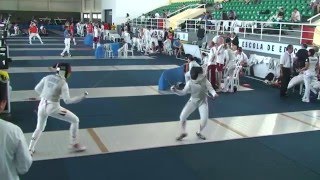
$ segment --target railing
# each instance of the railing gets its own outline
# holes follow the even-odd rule
[[[167,15],[169,16],[167,17],[172,17],[172,16],[177,14],[181,12],[182,11],[193,8],[198,8],[202,6],[205,8],[206,4],[192,4],[188,5],[171,13]]]
[[[142,27],[151,28],[160,29],[169,28],[169,22],[167,18],[135,18],[137,19],[130,20],[130,23],[131,27]]]
[[[310,25],[312,22],[312,20],[320,16],[320,13],[317,14],[306,20],[309,21]]]
[[[241,35],[245,38],[255,36],[260,36],[257,38],[268,40],[271,38],[277,38],[279,42],[283,40],[283,39],[296,41],[301,44],[301,43],[305,43],[312,42],[313,36],[316,32],[314,28],[317,26],[320,26],[320,24],[295,23],[279,22],[254,21],[241,21],[237,20],[233,21],[227,20],[210,20],[204,21],[193,19],[185,19],[180,21],[185,22],[185,28],[181,30],[188,32],[192,31],[196,32],[199,26],[204,26],[206,31],[215,34],[237,32],[238,36]]]

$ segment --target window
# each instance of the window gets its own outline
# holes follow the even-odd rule
[[[83,16],[85,19],[89,19],[89,17],[90,19],[89,14],[83,14]]]
[[[93,19],[97,19],[98,15],[97,17],[97,14],[93,14]]]
[[[101,19],[101,14],[98,14],[98,19]]]

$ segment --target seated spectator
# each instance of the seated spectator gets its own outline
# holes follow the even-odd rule
[[[220,10],[223,9],[222,4],[218,2],[216,3],[215,3],[214,7],[216,10]]]
[[[280,7],[277,15],[277,21],[279,21],[279,22],[283,21],[284,15],[284,8],[282,7]]]
[[[176,57],[180,57],[181,56],[182,48],[182,44],[179,38],[173,41],[173,47]]]
[[[315,13],[319,13],[320,11],[320,0],[311,0],[310,7],[310,8],[314,10]]]
[[[231,20],[235,20],[236,18],[236,13],[232,10],[230,10],[228,15],[228,19]]]
[[[18,24],[15,24],[14,27],[14,35],[18,35],[20,32]]]
[[[202,22],[202,20],[206,20],[206,12],[203,12],[203,13],[200,19]]]
[[[113,23],[112,22],[111,30],[116,30],[116,25]]]
[[[47,34],[46,27],[45,29],[44,25],[41,25],[40,28],[40,33],[43,34]]]
[[[245,67],[245,65],[246,67],[248,62],[248,58],[247,56],[243,51],[242,47],[239,47],[236,52],[236,57],[238,64]]]
[[[300,13],[297,8],[295,8],[291,15],[291,22],[295,22],[293,23],[300,22],[301,21],[301,17]]]
[[[165,54],[172,55],[171,53],[172,51],[172,44],[170,39],[168,38],[163,42],[164,46],[164,52]]]
[[[160,14],[158,12],[156,13],[155,14],[155,18],[158,18],[156,19],[160,18]]]

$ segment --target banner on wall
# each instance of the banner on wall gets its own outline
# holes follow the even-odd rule
[[[175,38],[178,38],[183,41],[188,41],[188,32],[175,32]]]
[[[288,44],[278,43],[262,41],[258,41],[246,39],[239,39],[239,46],[243,48],[245,50],[253,51],[254,52],[258,52],[276,55],[282,55],[286,50],[286,46],[287,48]],[[301,47],[301,45],[293,45],[295,54]]]
[[[196,45],[184,44],[183,43],[183,47],[185,54],[189,54],[200,59],[201,59],[201,52],[199,48],[200,47]]]

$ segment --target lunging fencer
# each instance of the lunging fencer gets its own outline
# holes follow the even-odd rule
[[[56,74],[49,75],[45,77],[36,85],[35,90],[40,96],[41,100],[38,107],[37,117],[37,125],[35,130],[32,136],[32,139],[29,146],[29,150],[32,156],[35,151],[35,147],[41,135],[45,128],[47,120],[49,116],[71,123],[70,130],[70,150],[77,152],[83,151],[87,148],[80,144],[78,139],[79,123],[79,118],[75,114],[68,110],[60,106],[60,98],[62,98],[66,104],[70,104],[77,103],[85,99],[88,94],[86,91],[83,95],[70,98],[69,89],[68,84],[66,80],[70,76],[71,72],[71,68],[70,64],[66,63],[58,63],[52,67],[56,72]]]
[[[207,123],[209,113],[208,106],[208,91],[212,96],[213,98],[218,96],[218,95],[213,88],[210,82],[208,81],[203,73],[202,67],[193,67],[190,71],[191,79],[186,84],[183,90],[179,90],[174,86],[170,87],[172,91],[181,96],[185,95],[190,92],[191,96],[189,100],[183,109],[180,115],[180,122],[181,130],[180,135],[175,139],[180,141],[187,136],[186,127],[186,121],[192,112],[198,108],[200,114],[201,122],[198,130],[196,134],[200,139],[205,140],[206,138],[202,133]]]

